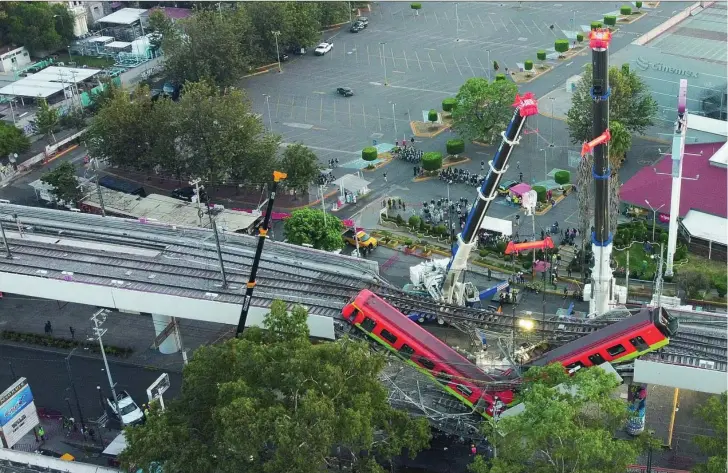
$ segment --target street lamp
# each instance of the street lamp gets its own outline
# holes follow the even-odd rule
[[[490,49],[486,50],[487,56],[486,71],[488,75],[488,79],[490,82],[491,78],[490,69],[491,65],[490,58]]]
[[[460,42],[459,35],[459,23],[458,8],[458,4],[456,1],[455,6],[456,26],[456,41]]]
[[[382,46],[382,58],[384,69],[384,84],[386,87],[387,83],[387,78],[386,63],[386,59],[384,56],[385,52],[385,48],[384,47],[386,44],[386,42],[382,42],[378,43]]]
[[[544,152],[544,169],[545,175],[544,180],[546,180],[548,179],[547,158],[546,152],[547,150],[545,148],[538,150]]]
[[[655,239],[656,215],[657,211],[659,211],[663,206],[664,208],[665,204],[660,205],[657,209],[653,208],[647,199],[645,199],[645,203],[649,206],[653,213],[653,217],[652,236],[652,241],[656,240]]]
[[[272,131],[272,118],[270,110],[269,99],[270,96],[267,94],[263,94],[263,95],[265,98],[266,102],[267,110],[269,121],[269,131],[273,132]]]
[[[396,144],[397,138],[397,134],[396,119],[396,115],[395,108],[396,104],[395,102],[391,102],[392,106],[393,119],[394,127],[394,139]]]
[[[554,117],[554,107],[555,97],[548,97],[551,101],[551,138],[550,142],[549,147],[552,148],[554,147],[554,121],[553,123]]]
[[[274,35],[276,46],[277,59],[278,65],[279,73],[282,72],[281,63],[281,58],[279,50],[278,37],[281,35],[280,31],[272,31],[273,36]]]

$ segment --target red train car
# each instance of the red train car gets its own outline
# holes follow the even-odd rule
[[[582,368],[596,366],[606,362],[619,363],[631,360],[646,353],[656,350],[668,344],[670,338],[676,334],[678,329],[678,320],[674,318],[664,309],[656,309],[644,308],[632,316],[552,350],[529,364],[531,366],[544,366],[551,363],[561,362],[570,373]]]
[[[507,405],[513,402],[514,392],[504,387],[494,391],[486,385],[501,380],[486,374],[464,357],[414,322],[369,290],[364,290],[342,310],[343,316],[378,342],[398,354],[409,363],[441,384],[444,389],[470,407],[489,416],[493,416],[493,405],[496,399]]]

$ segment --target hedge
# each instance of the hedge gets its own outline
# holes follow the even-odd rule
[[[636,6],[638,9],[642,7],[642,1],[639,1],[635,2]]]
[[[363,159],[370,162],[376,160],[378,156],[378,152],[377,148],[373,147],[365,147],[362,151],[362,159]]]
[[[547,190],[545,187],[541,186],[534,186],[532,189],[537,192],[537,197],[539,202],[546,202],[546,196]]]
[[[622,5],[624,6],[620,7],[620,14],[623,15],[631,15],[632,11],[632,7],[628,5]]]
[[[576,41],[580,43],[584,41],[584,37],[583,33],[577,33],[576,39],[578,40]]]
[[[64,349],[82,348],[94,353],[100,353],[100,346],[96,343],[85,341],[71,340],[63,338],[54,338],[50,336],[33,333],[17,332],[4,329],[0,335],[1,339],[55,348]],[[104,348],[107,356],[129,357],[133,351],[130,347],[120,347],[105,345]]]
[[[593,21],[595,22],[591,22],[591,30],[594,30],[602,28],[602,23],[597,21]]]
[[[538,51],[537,52],[537,59],[542,61],[546,60],[546,51],[544,50],[540,50]]]
[[[570,181],[570,172],[565,170],[560,170],[560,171],[555,172],[554,179],[557,184],[564,185],[569,183]]]
[[[621,65],[621,70],[624,75],[628,75],[630,71],[630,68],[628,63],[626,63]]]
[[[465,144],[462,139],[451,139],[446,141],[446,150],[449,155],[458,155],[463,153]]]
[[[609,26],[614,26],[616,25],[617,17],[613,15],[605,15],[604,18],[604,24],[608,25]]]
[[[421,160],[422,168],[427,171],[435,171],[441,168],[443,159],[442,154],[438,152],[427,152],[423,154]]]
[[[568,39],[560,39],[555,41],[554,46],[556,51],[560,53],[563,53],[568,51],[569,47],[569,43]]]
[[[418,230],[422,221],[420,217],[416,215],[409,216],[408,223],[410,227]]]
[[[457,99],[455,98],[447,98],[442,101],[442,107],[443,111],[447,112],[451,112],[455,107],[457,104]]]
[[[506,79],[506,78],[505,74],[496,74],[495,79],[495,81],[505,81]]]
[[[414,10],[417,10],[421,9],[422,6],[421,3],[411,3],[410,7]]]
[[[533,61],[531,60],[526,60],[524,63],[524,69],[527,71],[529,71],[533,69]]]
[[[431,122],[436,122],[438,119],[438,113],[435,109],[431,109],[428,113],[428,120]]]

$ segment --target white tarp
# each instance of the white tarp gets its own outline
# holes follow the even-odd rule
[[[352,174],[347,174],[338,179],[336,179],[332,184],[339,186],[340,189],[344,190],[349,191],[355,194],[367,189],[370,182],[356,175]]]
[[[134,8],[123,8],[98,20],[96,22],[125,25],[130,25],[140,20],[143,15],[146,14],[147,10]]]
[[[486,230],[496,232],[508,237],[512,236],[513,233],[512,228],[512,221],[486,216],[485,215],[481,228]]]
[[[128,42],[118,41],[113,41],[113,42],[106,44],[105,47],[115,49],[123,49],[129,47],[132,43]]]
[[[694,210],[689,210],[687,214],[682,221],[682,225],[690,234],[693,237],[726,245],[728,244],[728,220],[724,218],[701,212]]]

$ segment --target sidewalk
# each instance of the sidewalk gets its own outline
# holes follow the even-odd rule
[[[84,342],[93,337],[92,323],[90,319],[96,309],[85,305],[42,300],[29,300],[25,297],[6,293],[0,301],[0,327],[5,331],[45,335],[44,328],[46,322],[51,321],[53,331],[47,346],[43,346],[4,339],[0,342],[7,345],[31,346],[35,349],[67,354],[70,350],[53,346],[53,340],[71,340],[70,326],[74,328],[74,340]],[[107,330],[103,337],[105,347],[131,348],[132,352],[128,357],[113,356],[107,351],[110,359],[120,363],[125,363],[144,367],[148,366],[178,372],[182,370],[183,363],[181,353],[166,355],[161,354],[153,345],[155,337],[154,327],[150,316],[114,312],[110,312],[102,327]],[[234,326],[184,319],[178,319],[183,345],[190,356],[199,346],[210,344],[233,335]],[[74,356],[83,356],[100,359],[102,355],[79,348]]]

